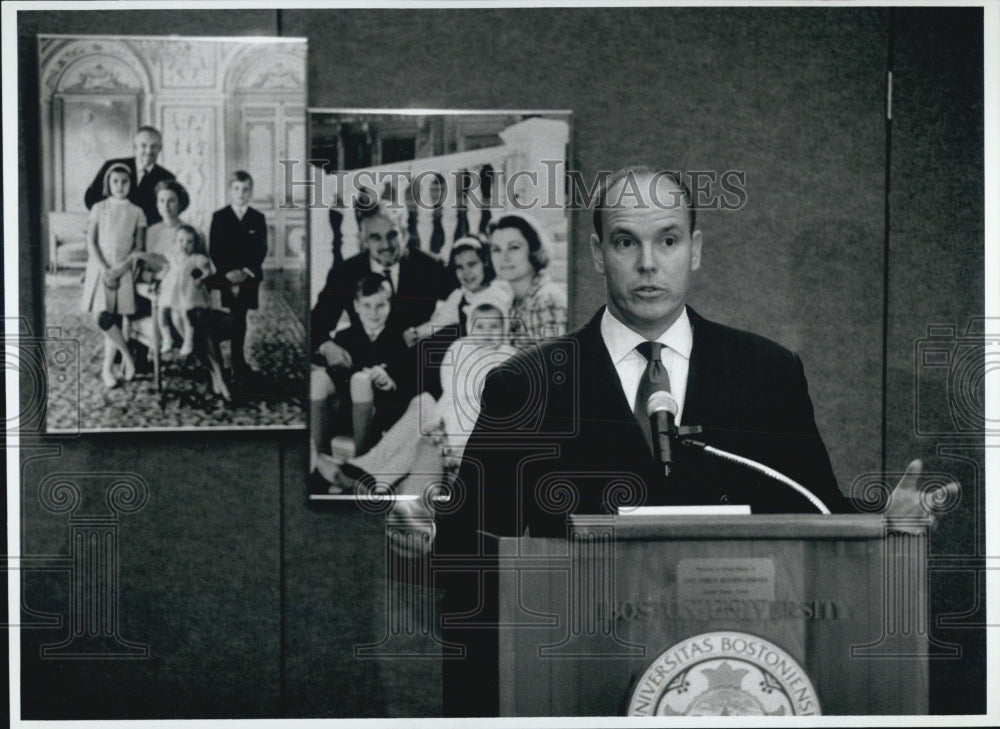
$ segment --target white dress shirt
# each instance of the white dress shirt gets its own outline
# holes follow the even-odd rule
[[[153,167],[147,168],[143,167],[138,159],[135,160],[136,180],[136,187],[140,184],[145,176],[150,170]]]
[[[640,381],[647,366],[647,360],[635,349],[637,345],[647,340],[621,322],[606,308],[600,324],[601,335],[618,375],[629,406],[633,411]],[[685,308],[675,322],[655,340],[664,345],[661,351],[661,360],[669,376],[672,394],[677,402],[678,410],[675,422],[679,424],[682,419],[693,339],[692,328]]]
[[[245,215],[248,209],[248,206],[237,207],[232,205],[230,206],[237,218],[241,221]]]
[[[400,265],[398,260],[392,267],[385,267],[370,257],[370,267],[372,272],[382,275],[385,275],[386,268],[389,268],[390,277],[394,294],[399,292],[399,283]]]

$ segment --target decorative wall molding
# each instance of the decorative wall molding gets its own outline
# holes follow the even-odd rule
[[[90,92],[136,90],[147,96],[152,89],[148,68],[128,44],[122,41],[105,39],[84,40],[47,39],[40,54],[42,58],[40,73],[42,94],[40,100],[47,104],[55,93]]]

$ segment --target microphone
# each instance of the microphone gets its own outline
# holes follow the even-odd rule
[[[671,449],[671,441],[677,434],[675,420],[678,410],[678,405],[672,394],[664,390],[660,390],[651,394],[646,403],[646,412],[650,420],[653,446],[655,455],[664,466],[664,476],[670,476],[673,465]]]

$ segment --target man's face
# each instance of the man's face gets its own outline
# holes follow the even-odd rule
[[[137,134],[134,139],[134,146],[135,156],[140,167],[144,169],[148,168],[155,164],[162,147],[162,142],[160,136],[151,132],[145,131]]]
[[[231,205],[235,207],[244,207],[249,204],[252,194],[253,186],[251,181],[233,180],[229,187],[229,197]]]
[[[384,284],[380,290],[368,296],[357,296],[354,301],[354,307],[364,328],[369,331],[379,330],[384,325],[390,313],[390,296],[388,284]]]
[[[595,234],[591,236],[591,246],[595,269],[606,278],[607,304],[612,314],[634,331],[649,339],[655,339],[673,323],[683,310],[693,272],[700,267],[701,235],[697,230],[692,234],[689,229],[689,212],[682,203],[681,190],[668,178],[640,174],[622,181],[610,189],[607,196],[609,208],[602,216],[603,229],[601,239]]]
[[[401,253],[401,247],[405,241],[402,230],[390,219],[382,214],[363,219],[361,226],[361,233],[362,241],[368,251],[370,257],[383,267],[391,267],[398,261]]]

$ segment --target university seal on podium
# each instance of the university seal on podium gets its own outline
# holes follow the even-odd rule
[[[757,636],[739,632],[720,631],[696,635],[672,646],[657,657],[640,678],[630,698],[628,714],[634,716],[815,715],[821,714],[817,694],[808,676],[796,660],[780,647]]]

